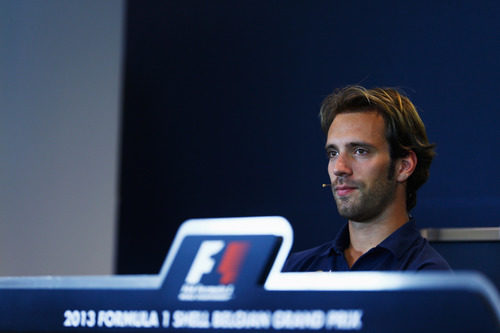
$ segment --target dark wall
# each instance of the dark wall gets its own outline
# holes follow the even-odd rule
[[[496,37],[500,28],[499,9],[496,1],[432,2],[314,1],[128,1],[120,188],[118,273],[152,273],[158,270],[180,223],[187,218],[268,215],[283,215],[292,223],[295,233],[295,249],[303,249],[331,239],[344,220],[337,215],[330,191],[321,188],[321,183],[328,182],[323,136],[317,116],[322,99],[335,88],[353,83],[368,86],[396,86],[404,89],[420,110],[431,141],[438,143],[438,155],[432,167],[430,181],[420,190],[417,207],[413,212],[420,227],[495,226],[499,224],[498,129],[500,119],[497,100],[500,93],[498,81],[500,50]]]

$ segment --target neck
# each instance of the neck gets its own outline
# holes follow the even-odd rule
[[[401,204],[400,200],[396,200],[391,204],[383,212],[374,218],[368,221],[359,222],[350,220],[348,225],[350,238],[350,245],[344,252],[345,257],[350,268],[358,258],[362,255],[378,245],[385,239],[409,220],[408,212],[406,210],[406,204],[404,199]]]

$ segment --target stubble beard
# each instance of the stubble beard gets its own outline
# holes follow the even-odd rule
[[[355,186],[356,188],[350,195],[344,196],[338,196],[334,191],[334,196],[339,214],[343,217],[351,221],[360,222],[369,222],[382,213],[389,204],[393,201],[395,196],[397,183],[394,178],[393,162],[388,167],[387,177],[382,177],[375,182],[372,188],[367,189],[365,184],[361,182],[348,182],[349,186]],[[346,183],[341,178],[337,180],[338,184]]]

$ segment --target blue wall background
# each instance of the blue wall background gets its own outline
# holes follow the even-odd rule
[[[122,134],[118,253],[117,272],[122,273],[157,273],[179,224],[187,218],[232,216],[283,215],[292,223],[295,233],[295,250],[303,249],[328,241],[345,221],[337,215],[331,192],[320,187],[328,180],[323,136],[317,117],[322,99],[335,88],[350,84],[372,86],[394,86],[402,88],[416,104],[427,127],[429,138],[439,146],[429,182],[419,191],[417,207],[413,212],[419,227],[453,227],[498,226],[500,201],[497,146],[499,142],[498,82],[500,51],[500,10],[497,1],[430,2],[372,1],[345,2],[337,1],[213,1],[182,1],[158,2],[128,1]]]

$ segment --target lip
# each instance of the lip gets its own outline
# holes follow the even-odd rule
[[[335,186],[335,191],[338,196],[344,196],[349,194],[352,192],[356,189],[355,187],[345,186],[337,186],[336,188]]]

